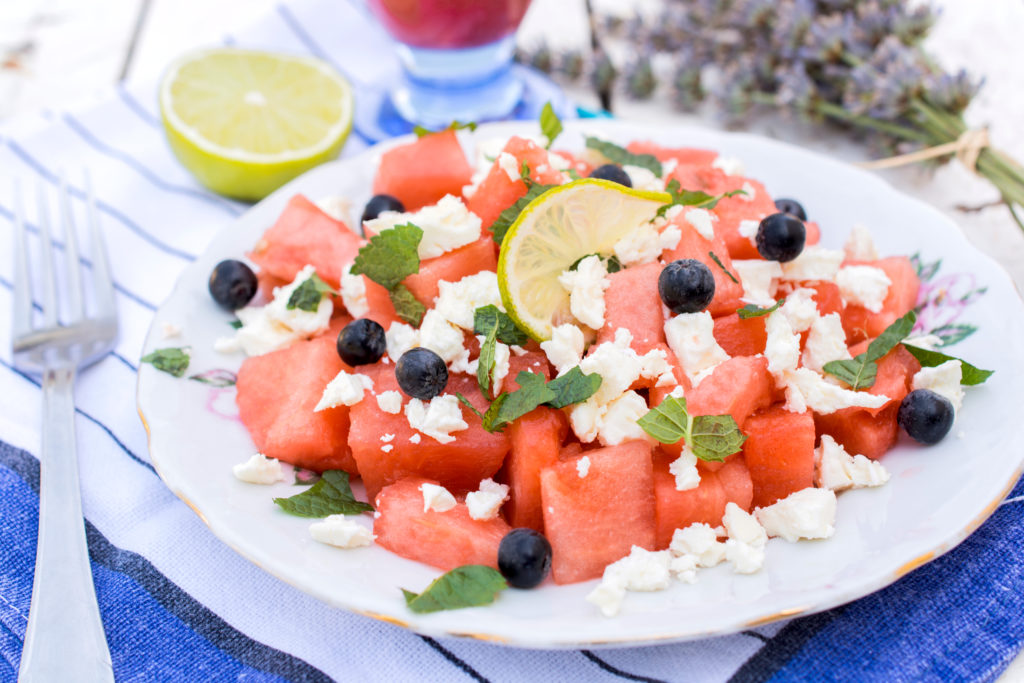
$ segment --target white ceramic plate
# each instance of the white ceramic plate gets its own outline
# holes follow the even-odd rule
[[[152,461],[170,489],[192,507],[219,538],[266,571],[332,605],[434,635],[465,636],[518,646],[555,648],[631,645],[689,639],[731,632],[788,617],[827,609],[878,590],[958,544],[988,517],[1019,476],[1024,449],[1020,447],[1024,417],[1019,387],[1024,386],[1024,306],[1009,277],[995,262],[972,247],[951,221],[929,206],[902,195],[873,175],[805,150],[751,135],[605,121],[569,124],[558,145],[571,150],[584,147],[580,131],[597,131],[614,140],[652,139],[666,146],[704,146],[744,160],[748,174],[763,181],[772,195],[797,197],[823,228],[823,245],[840,247],[855,222],[869,226],[883,255],[919,253],[925,264],[941,260],[941,267],[928,282],[933,294],[945,288],[944,306],[932,307],[922,316],[930,329],[943,324],[971,324],[979,329],[950,351],[996,372],[987,384],[971,389],[951,434],[939,445],[923,449],[904,441],[883,460],[893,476],[886,486],[840,494],[835,537],[822,542],[769,541],[764,570],[752,576],[734,575],[727,565],[703,571],[696,586],[678,584],[659,594],[629,593],[619,617],[605,619],[584,598],[596,582],[505,592],[493,606],[422,615],[407,611],[399,587],[420,590],[440,572],[376,547],[346,551],[315,543],[308,534],[309,520],[284,515],[270,499],[298,492],[289,482],[270,487],[241,484],[232,475],[231,466],[248,458],[255,449],[240,421],[232,417],[234,391],[174,378],[143,364],[139,374],[138,407],[148,431]],[[314,199],[328,195],[349,196],[357,213],[369,197],[375,158],[381,147],[355,157],[324,165],[291,182],[219,233],[205,253],[184,271],[173,293],[156,314],[145,350],[169,345],[159,330],[165,321],[181,327],[193,354],[190,372],[218,368],[236,370],[243,358],[215,353],[213,340],[230,332],[227,314],[217,308],[206,291],[207,277],[219,259],[242,256],[278,216],[289,197],[300,192]],[[485,125],[465,140],[537,132],[528,124]],[[988,288],[970,304],[948,305],[979,286]]]

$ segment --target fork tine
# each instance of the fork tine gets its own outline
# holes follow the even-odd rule
[[[65,252],[67,272],[68,308],[67,314],[69,322],[76,322],[84,317],[80,256],[77,231],[74,222],[67,182],[65,174],[61,172],[59,178],[59,193],[61,220],[65,241]]]
[[[40,263],[42,288],[42,302],[44,327],[51,327],[57,325],[58,313],[56,297],[56,285],[54,269],[52,234],[49,213],[48,198],[48,192],[41,180],[36,185],[39,217],[41,255]]]
[[[16,338],[31,331],[32,320],[31,277],[30,277],[25,215],[22,200],[22,190],[20,181],[15,178],[13,187],[14,221],[14,275],[12,337]]]
[[[97,308],[97,315],[103,317],[116,315],[113,284],[105,242],[99,220],[90,175],[86,169],[84,175],[86,194],[86,200],[92,250],[92,256],[94,285]]]

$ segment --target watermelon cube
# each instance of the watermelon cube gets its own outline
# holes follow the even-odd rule
[[[496,271],[497,261],[494,244],[489,233],[485,232],[479,240],[434,258],[424,260],[420,263],[419,272],[408,276],[403,281],[413,295],[427,307],[432,307],[439,292],[439,281],[455,282],[484,270]]]
[[[641,355],[665,343],[663,306],[658,290],[658,280],[662,270],[662,264],[655,262],[618,271],[608,276],[609,286],[605,293],[605,323],[598,334],[597,343],[613,341],[616,330],[622,328],[628,329],[632,335],[631,347]]]
[[[562,412],[551,408],[539,407],[512,423],[508,429],[511,448],[505,462],[505,481],[510,487],[510,498],[505,507],[507,520],[514,527],[528,527],[543,533],[543,520],[540,476],[543,469],[558,463],[561,446],[567,430],[567,420]]]
[[[744,304],[739,300],[743,295],[743,287],[726,274],[725,269],[735,277],[736,273],[725,242],[719,230],[719,226],[715,225],[715,239],[708,241],[685,219],[686,209],[672,220],[680,229],[682,236],[676,248],[663,252],[662,259],[666,263],[679,259],[696,259],[708,267],[715,280],[715,292],[713,300],[707,309],[713,316],[725,315],[733,312]],[[719,266],[711,256],[712,252],[723,265]]]
[[[676,529],[683,528],[695,523],[706,523],[714,527],[719,524],[724,513],[727,502],[726,492],[716,472],[706,468],[699,466],[701,480],[697,487],[682,491],[677,490],[675,477],[670,471],[670,466],[677,456],[659,452],[654,458],[654,479],[656,532],[655,547],[659,549],[667,548]]]
[[[752,504],[756,507],[768,506],[794,492],[813,485],[815,433],[814,418],[810,412],[792,413],[777,405],[749,417],[744,424],[743,431],[748,437],[743,446],[743,454],[753,484],[753,495]]]
[[[920,283],[915,268],[907,257],[900,256],[865,262],[848,261],[843,265],[869,265],[882,269],[890,279],[891,284],[881,310],[875,314],[861,306],[848,305],[842,313],[843,327],[847,334],[847,339],[852,343],[877,337],[891,324],[911,310],[916,304]]]
[[[408,212],[437,202],[448,194],[460,196],[464,186],[470,183],[473,170],[468,161],[454,131],[448,130],[423,136],[414,142],[394,147],[383,153],[373,184],[373,194],[389,194],[400,200]]]
[[[753,483],[743,453],[738,453],[728,457],[716,473],[723,490],[727,503],[732,502],[749,513],[752,507],[753,495]]]
[[[756,180],[739,176],[727,176],[725,184],[719,192],[746,189],[749,193],[752,189],[753,196],[740,194],[720,200],[713,210],[719,219],[715,230],[723,239],[732,258],[741,259],[755,259],[762,258],[750,239],[740,234],[739,229],[740,223],[745,220],[760,221],[764,216],[777,212],[774,202],[764,186]]]
[[[714,319],[714,336],[719,345],[731,356],[752,356],[763,353],[767,344],[766,323],[766,316],[760,316],[743,319],[736,313],[732,313]]]

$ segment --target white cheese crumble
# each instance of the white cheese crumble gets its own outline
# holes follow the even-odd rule
[[[738,275],[744,289],[743,302],[766,308],[773,306],[776,302],[775,294],[779,279],[782,274],[782,268],[778,262],[755,259],[747,260],[733,260],[732,264]]]
[[[615,616],[620,609],[626,590],[645,592],[663,590],[669,587],[671,581],[670,566],[673,558],[669,551],[651,551],[633,545],[630,554],[607,566],[604,571],[601,583],[585,599],[599,607],[604,615],[608,617]]]
[[[516,157],[509,153],[502,151],[497,158],[497,165],[508,177],[511,182],[516,182],[520,180],[520,166]]]
[[[692,555],[673,556],[670,565],[670,571],[679,581],[690,584],[696,583],[697,579],[697,570],[699,562],[696,556]]]
[[[904,345],[914,346],[925,350],[934,351],[939,349],[943,344],[943,339],[937,335],[931,334],[922,335],[907,337],[903,342]]]
[[[315,522],[310,525],[309,530],[311,537],[318,542],[345,549],[350,549],[369,546],[375,538],[370,529],[359,524],[354,520],[342,514],[335,514],[327,517],[321,521]]]
[[[701,480],[699,472],[696,467],[698,459],[688,445],[684,445],[681,452],[680,456],[669,465],[669,472],[675,477],[675,486],[676,490],[681,491],[689,490],[698,487]]]
[[[578,461],[577,459],[576,467],[579,478],[585,478],[589,472],[591,462],[589,456],[584,455]]]
[[[624,164],[621,169],[629,176],[633,188],[637,190],[659,192],[664,191],[665,186],[664,181],[650,170],[643,167]]]
[[[760,220],[741,220],[738,227],[738,232],[741,237],[747,238],[755,249],[757,248],[756,237],[760,224]]]
[[[409,437],[409,442],[415,444],[417,444],[421,442],[421,435],[417,433],[415,433]]]
[[[733,568],[736,573],[747,574],[758,572],[763,565],[767,540],[767,532],[754,516],[746,512],[731,501],[726,507],[722,522],[729,536],[725,544],[725,558],[733,564]]]
[[[628,391],[605,406],[597,427],[597,437],[601,444],[605,446],[617,445],[627,441],[640,440],[650,440],[650,438],[636,422],[649,411],[646,400],[635,391]]]
[[[717,565],[725,559],[726,548],[724,543],[718,541],[716,532],[707,524],[695,523],[687,527],[674,530],[669,549],[675,556],[694,556],[699,567],[712,567]]]
[[[644,223],[628,233],[616,242],[613,248],[614,254],[623,265],[629,267],[652,262],[658,259],[664,249],[662,238],[654,224]],[[678,237],[674,240],[678,243]]]
[[[447,364],[457,359],[464,351],[464,336],[462,330],[448,322],[436,309],[430,309],[423,316],[419,330],[419,345],[433,351]]]
[[[706,310],[701,312],[676,315],[665,322],[664,329],[668,345],[677,358],[684,372],[693,381],[702,373],[729,359],[728,355],[717,342],[713,334],[714,320]]]
[[[745,166],[739,158],[723,156],[718,156],[711,164],[713,168],[717,168],[721,170],[727,175],[733,176],[745,174]]]
[[[180,336],[183,333],[180,327],[168,321],[161,322],[161,330],[163,338],[168,339]]]
[[[427,483],[420,485],[420,490],[423,496],[424,505],[423,509],[424,513],[431,511],[442,512],[448,511],[456,506],[457,502],[454,496],[443,486]]]
[[[863,224],[855,224],[852,229],[848,238],[844,246],[844,251],[847,259],[863,261],[871,261],[879,259],[879,255],[869,231]]]
[[[348,265],[342,271],[340,283],[340,294],[346,309],[351,316],[358,318],[365,316],[369,311],[369,305],[367,299],[366,283],[361,275],[351,275],[352,265]]]
[[[380,440],[385,443],[388,443],[394,440],[395,436],[395,434],[391,434],[387,433],[380,437]]]
[[[757,191],[750,182],[744,182],[741,188],[744,192],[736,196],[738,196],[743,201],[751,202],[757,197]]]
[[[579,262],[575,271],[564,271],[557,279],[570,296],[570,309],[573,316],[582,323],[594,329],[599,329],[604,325],[605,309],[604,292],[609,286],[607,267],[598,255],[592,255],[584,258]]]
[[[890,474],[881,463],[859,454],[852,456],[828,434],[822,434],[820,446],[815,451],[815,484],[820,488],[838,491],[850,488],[876,487],[886,483],[890,478]]]
[[[892,281],[883,270],[877,267],[862,265],[854,265],[840,268],[836,277],[836,283],[840,290],[841,297],[845,303],[859,305],[874,313],[880,312]]]
[[[342,405],[351,406],[362,400],[365,391],[373,389],[373,382],[371,378],[359,373],[351,373],[343,370],[327,384],[320,400],[313,411],[317,412]]]
[[[442,280],[438,282],[439,293],[434,302],[434,309],[447,321],[468,331],[474,330],[474,314],[477,308],[493,305],[504,312],[496,272],[486,270],[466,277],[454,283]]]
[[[352,203],[349,199],[339,196],[325,196],[314,203],[321,211],[337,221],[345,223],[346,225],[350,224],[350,219],[352,207]]]
[[[813,297],[816,291],[806,288],[798,288],[788,295],[778,312],[787,318],[794,332],[799,333],[808,330],[819,316],[816,303]]]
[[[448,394],[432,398],[428,403],[416,398],[411,399],[406,405],[404,411],[410,427],[434,439],[443,444],[449,443],[455,440],[451,433],[468,429],[468,425],[463,418],[459,402],[456,396]]]
[[[949,360],[937,366],[923,368],[914,375],[912,385],[912,390],[928,389],[946,398],[952,403],[955,413],[959,413],[964,399],[964,393],[961,387],[962,375],[962,365],[960,360]]]
[[[836,498],[834,490],[810,487],[793,493],[781,500],[765,508],[758,508],[755,512],[757,519],[770,536],[783,538],[792,543],[800,539],[824,539],[833,535],[836,510]]]
[[[395,390],[389,390],[381,393],[376,396],[376,400],[379,407],[383,412],[395,415],[399,414],[402,409],[402,397],[400,392]]]
[[[697,231],[700,236],[709,241],[713,240],[715,235],[712,222],[718,218],[707,210],[700,208],[690,208],[684,215],[684,219]]]
[[[832,313],[827,315],[816,317],[811,326],[802,357],[803,366],[820,373],[826,363],[835,360],[850,359],[851,355],[846,343],[846,335],[842,325],[841,318],[838,313]]]
[[[553,327],[551,339],[540,343],[541,348],[549,361],[557,369],[559,376],[565,373],[581,363],[585,342],[583,333],[577,326],[570,324],[563,324]]]
[[[381,447],[381,451],[385,453],[389,453],[393,450],[394,446],[393,444],[386,444]]]
[[[391,360],[397,362],[405,352],[419,345],[419,332],[411,326],[400,322],[393,322],[387,330],[385,334],[387,353]]]
[[[234,465],[232,469],[234,475],[237,479],[246,483],[268,485],[282,481],[284,477],[280,461],[273,458],[266,458],[262,453],[257,453],[245,462]]]
[[[858,407],[874,409],[882,407],[890,400],[888,396],[872,394],[864,391],[847,390],[829,382],[819,374],[807,368],[798,368],[797,370],[786,372],[784,379],[786,399],[785,409],[791,412],[803,413],[809,408],[818,414],[829,414],[848,407]]]
[[[804,248],[800,255],[788,262],[782,264],[783,274],[782,279],[790,281],[811,280],[817,280],[834,281],[844,257],[844,252],[837,250],[831,250],[815,245],[811,245]]]
[[[475,520],[490,520],[496,518],[501,506],[509,497],[509,485],[499,484],[489,478],[481,481],[478,490],[467,494],[465,501],[471,518]]]
[[[504,378],[509,374],[510,368],[510,347],[502,342],[495,342],[494,365],[491,375],[491,386],[492,394],[495,398],[501,393],[501,389]]]
[[[766,322],[766,344],[764,355],[768,360],[768,370],[779,381],[784,381],[786,373],[795,370],[800,358],[800,338],[793,330],[789,319],[780,309],[768,315]]]
[[[377,234],[400,225],[411,223],[422,229],[423,235],[418,247],[418,253],[421,259],[433,258],[478,240],[481,233],[481,219],[467,209],[461,199],[452,195],[446,195],[437,204],[424,207],[414,212],[404,212],[384,211],[376,218],[365,223],[369,232]]]

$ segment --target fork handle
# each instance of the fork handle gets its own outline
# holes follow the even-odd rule
[[[37,552],[30,612],[19,672],[19,682],[81,681],[86,682],[113,681],[112,666],[96,598],[89,561],[81,503],[74,424],[73,369],[47,370],[43,377],[43,415],[40,474],[40,502]]]

